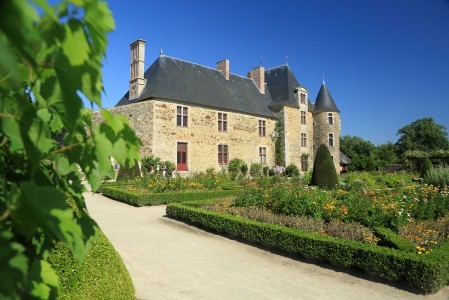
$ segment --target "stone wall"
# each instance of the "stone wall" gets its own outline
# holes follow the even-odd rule
[[[313,114],[314,120],[314,158],[316,153],[316,152],[321,144],[325,144],[329,149],[331,155],[332,155],[337,174],[340,170],[340,145],[339,141],[341,128],[341,125],[339,113],[333,111],[333,123],[331,126],[328,122],[328,112],[319,112]],[[334,143],[333,147],[329,147],[328,144],[329,134],[332,133],[334,137]]]
[[[141,140],[143,145],[140,149],[140,153],[142,157],[152,154],[153,144],[152,130],[153,118],[153,103],[150,101],[145,101],[111,108],[107,109],[113,114],[120,114],[128,118],[131,126]],[[93,111],[93,121],[96,125],[102,122],[101,111]]]
[[[275,125],[275,119],[248,115],[227,111],[219,111],[210,108],[188,105],[181,105],[188,108],[188,127],[178,127],[176,119],[178,103],[164,100],[150,100],[107,109],[113,114],[121,114],[127,117],[130,121],[131,126],[142,141],[143,145],[140,151],[142,157],[152,154],[164,160],[168,160],[176,163],[177,157],[177,142],[184,142],[188,144],[188,172],[195,172],[204,171],[208,168],[219,170],[228,166],[218,164],[218,144],[228,144],[229,161],[233,158],[243,159],[249,166],[253,163],[259,163],[259,147],[266,147],[266,165],[273,166],[275,161],[275,150],[271,135],[274,131]],[[227,114],[227,132],[218,131],[218,112]],[[266,126],[264,138],[259,136],[259,120],[265,120]],[[100,111],[95,111],[93,123],[100,123],[102,120]]]
[[[152,100],[154,107],[153,142],[153,154],[164,160],[176,162],[177,148],[177,142],[186,142],[188,149],[188,172],[204,171],[208,168],[219,170],[228,166],[218,164],[218,144],[227,144],[229,151],[229,160],[236,158],[243,159],[248,165],[259,162],[259,147],[265,147],[267,152],[266,163],[270,167],[274,165],[274,144],[271,138],[275,125],[276,120],[227,111],[218,111],[214,109],[199,106],[185,105],[188,109],[188,127],[178,127],[176,120],[176,110],[179,103],[159,100]],[[227,132],[218,131],[218,112],[227,113]],[[266,137],[259,137],[258,120],[266,120]]]

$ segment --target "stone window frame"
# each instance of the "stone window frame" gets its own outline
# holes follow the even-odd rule
[[[302,125],[306,125],[307,124],[306,111],[301,111],[301,123]]]
[[[224,143],[220,143],[217,148],[218,156],[218,164],[221,165],[225,165],[229,164],[229,148],[228,144]]]
[[[227,132],[228,130],[228,115],[227,113],[219,112],[217,114],[218,123],[217,121],[218,127],[218,131],[221,132]]]
[[[333,125],[334,123],[333,117],[333,113],[328,113],[327,120],[327,121],[329,125]]]
[[[306,102],[306,98],[305,100],[306,96],[304,93],[300,93],[300,103],[305,104]]]
[[[330,147],[334,147],[334,134],[332,133],[328,133],[328,146]]]
[[[267,151],[267,147],[259,147],[259,161],[262,165],[266,165]]]
[[[305,171],[304,172],[308,171],[309,164],[308,161],[308,155],[302,155],[301,158],[301,171]]]
[[[307,147],[307,133],[301,133],[301,147]]]
[[[259,124],[258,129],[259,127],[259,136],[261,137],[265,137],[266,135],[266,120],[259,119],[258,124]]]
[[[177,105],[176,112],[177,127],[182,127],[187,128],[188,126],[188,115],[189,107],[181,105]]]

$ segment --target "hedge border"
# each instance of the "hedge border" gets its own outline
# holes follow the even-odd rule
[[[404,279],[412,286],[425,293],[434,293],[446,285],[449,281],[449,244],[443,245],[427,255],[420,255],[404,251],[353,241],[312,234],[295,229],[246,219],[240,217],[203,210],[198,207],[208,201],[196,202],[172,203],[167,206],[166,213],[170,217],[182,220],[221,233],[226,233],[234,237],[260,244],[267,247],[293,254],[320,261],[329,262],[334,265],[345,267],[355,267],[363,270],[371,275],[393,281]]]
[[[143,194],[139,192],[124,190],[124,186],[101,186],[97,192],[101,193],[105,196],[124,203],[139,207],[144,206],[162,205],[174,202],[190,201],[208,199],[220,197],[224,197],[234,195],[239,191],[235,190],[204,191],[175,192],[155,193]]]

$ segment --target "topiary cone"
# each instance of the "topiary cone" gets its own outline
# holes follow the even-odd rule
[[[311,185],[315,185],[321,188],[328,189],[333,189],[337,187],[339,183],[338,176],[336,172],[332,157],[327,147],[323,143],[318,149],[315,158],[312,176]]]

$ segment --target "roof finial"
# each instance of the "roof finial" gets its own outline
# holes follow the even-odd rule
[[[323,73],[322,78],[322,84],[324,85],[325,84],[324,75]]]
[[[288,65],[288,55],[286,55],[286,65]]]
[[[163,51],[161,47],[160,52],[160,56],[163,56]]]

